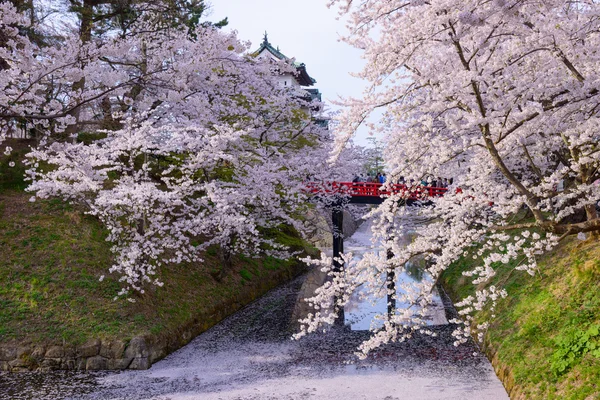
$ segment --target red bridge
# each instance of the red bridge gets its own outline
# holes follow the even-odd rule
[[[319,183],[311,182],[306,185],[308,192],[316,194],[341,194],[350,196],[349,203],[372,204],[378,204],[382,203],[385,197],[394,194],[400,194],[405,201],[427,201],[429,198],[442,196],[449,189],[445,188],[417,185],[409,186],[402,184],[395,184],[387,185],[384,191],[384,184],[363,182],[327,182]]]
[[[432,198],[442,196],[447,192],[447,188],[416,185],[408,186],[404,184],[396,184],[386,185],[377,183],[357,182],[309,182],[305,184],[307,192],[315,194],[315,197],[331,195],[338,198],[331,203],[333,230],[333,260],[334,270],[340,271],[343,266],[339,256],[344,252],[343,219],[342,207],[347,203],[370,204],[381,204],[387,196],[399,194],[406,205],[419,201],[427,201]],[[388,303],[393,305],[393,298],[388,297]],[[345,321],[342,315],[338,320]],[[392,290],[395,292],[395,285]]]

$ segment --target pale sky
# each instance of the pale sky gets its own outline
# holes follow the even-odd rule
[[[213,0],[211,12],[208,16],[209,20],[216,22],[228,16],[229,24],[224,30],[237,30],[240,40],[251,41],[253,50],[259,48],[266,30],[270,43],[288,57],[295,57],[296,61],[305,63],[307,71],[317,82],[314,87],[318,88],[323,94],[323,100],[331,105],[329,101],[341,97],[350,96],[359,97],[365,85],[360,79],[352,77],[348,73],[360,71],[364,64],[360,51],[338,40],[339,34],[345,34],[346,30],[343,21],[336,20],[338,10],[326,8],[327,0]],[[366,145],[367,132],[362,130],[354,140],[357,144]]]

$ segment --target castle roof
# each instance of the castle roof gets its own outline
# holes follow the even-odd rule
[[[279,60],[287,62],[291,62],[291,59],[284,55],[281,51],[270,44],[268,39],[266,31],[264,36],[263,41],[258,49],[251,54],[255,56],[258,56],[265,51],[269,53],[275,58]],[[295,77],[296,81],[302,86],[311,86],[315,84],[316,80],[309,76],[306,70],[305,63],[293,62],[292,66],[293,65],[296,69],[298,73]]]

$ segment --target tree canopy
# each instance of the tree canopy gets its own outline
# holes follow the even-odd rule
[[[262,233],[283,223],[304,231],[302,216],[306,207],[305,179],[331,179],[353,165],[350,155],[345,166],[332,167],[325,163],[332,144],[328,130],[313,122],[314,114],[323,112],[321,103],[309,100],[303,89],[280,85],[280,75],[297,73],[292,63],[255,59],[233,33],[224,33],[212,24],[198,23],[197,14],[202,12],[203,2],[185,2],[191,9],[178,7],[179,2],[86,2],[70,4],[79,17],[78,34],[61,36],[54,44],[42,46],[22,33],[21,25],[40,32],[47,28],[40,22],[30,21],[7,2],[0,5],[2,19],[0,57],[5,68],[0,79],[0,127],[3,134],[22,126],[37,136],[40,144],[28,156],[30,190],[37,198],[60,197],[84,206],[89,213],[98,217],[108,229],[116,261],[109,271],[118,273],[124,283],[122,295],[144,290],[146,283],[162,284],[153,278],[158,268],[185,261],[201,261],[202,252],[212,245],[220,246],[225,266],[231,253],[268,254],[285,259],[294,253]],[[106,24],[115,5],[131,7],[126,29]],[[163,5],[178,13],[164,17]],[[120,12],[113,17],[120,21],[124,14]]]
[[[373,215],[378,220],[375,233],[387,250],[358,262],[349,260],[344,272],[336,275],[337,284],[329,286],[313,300],[316,304],[335,294],[342,304],[357,287],[369,285],[374,295],[385,296],[385,291],[376,291],[387,271],[403,271],[407,262],[418,256],[426,257],[430,279],[406,290],[397,303],[405,305],[390,315],[381,315],[386,324],[361,348],[364,352],[389,340],[403,339],[426,325],[424,317],[432,302],[432,292],[441,273],[460,257],[471,254],[478,260],[470,274],[479,290],[459,304],[466,324],[455,332],[459,343],[478,328],[470,326],[470,312],[507,295],[502,288],[486,285],[497,264],[520,260],[517,268],[535,274],[537,256],[571,234],[597,236],[600,224],[595,205],[600,198],[600,154],[598,130],[600,7],[596,1],[530,0],[457,1],[453,0],[428,1],[336,0],[329,2],[348,18],[350,33],[344,40],[363,51],[368,64],[359,75],[371,83],[361,100],[350,100],[340,122],[341,132],[337,140],[338,152],[371,112],[380,107],[386,111],[375,131],[386,141],[385,160],[391,182],[402,176],[417,181],[428,175],[453,178],[454,184],[443,198],[431,199],[432,205],[415,208],[398,206],[398,197],[389,198]],[[311,331],[334,318],[324,312],[306,320],[305,331]],[[533,218],[516,223],[511,219],[524,207]],[[414,240],[406,247],[397,239],[410,231],[417,232]],[[329,266],[330,259],[318,262]]]

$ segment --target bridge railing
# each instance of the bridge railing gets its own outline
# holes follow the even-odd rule
[[[306,183],[307,190],[311,193],[334,194],[338,193],[349,195],[353,197],[380,197],[384,195],[400,194],[402,197],[414,200],[420,200],[433,197],[439,197],[444,195],[448,189],[446,188],[428,186],[414,185],[410,187],[404,184],[394,184],[385,186],[385,190],[383,190],[384,184],[368,182],[323,182],[319,183],[313,182]]]

